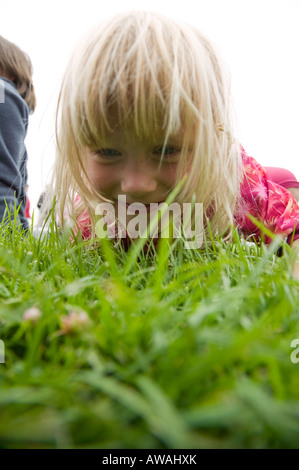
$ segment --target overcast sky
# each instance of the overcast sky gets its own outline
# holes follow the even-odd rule
[[[54,157],[54,122],[56,102],[62,76],[71,53],[79,39],[93,26],[104,18],[125,10],[144,9],[160,12],[197,26],[217,47],[226,63],[231,75],[234,103],[238,121],[238,137],[247,152],[263,165],[284,167],[290,169],[299,179],[299,150],[297,142],[299,134],[299,0],[105,0],[53,0],[49,1],[33,0],[0,0],[0,34],[18,45],[30,55],[34,68],[34,82],[38,102],[36,112],[31,116],[27,140],[29,181],[29,194],[32,209],[46,183]]]

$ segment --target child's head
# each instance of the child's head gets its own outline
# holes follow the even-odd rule
[[[0,35],[0,75],[11,80],[15,84],[18,91],[28,105],[32,113],[34,111],[36,104],[36,99],[32,79],[32,65],[29,56],[25,53],[17,46]]]
[[[198,202],[202,202],[216,231],[224,229],[232,220],[240,179],[238,147],[234,144],[230,110],[229,85],[220,60],[208,40],[194,28],[151,12],[129,12],[117,16],[97,26],[76,49],[66,71],[60,96],[57,139],[58,147],[56,166],[56,194],[61,216],[67,204],[68,213],[76,217],[73,207],[76,191],[81,195],[81,205],[76,207],[77,212],[88,209],[91,215],[98,202],[104,200],[115,202],[117,194],[127,196],[128,202],[160,202],[165,199],[177,182],[186,174],[187,180],[178,198],[178,202],[189,202],[194,193]]]

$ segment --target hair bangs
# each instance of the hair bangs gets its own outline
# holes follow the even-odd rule
[[[104,38],[99,34],[92,33],[83,47],[83,55],[77,49],[73,59],[72,70],[77,79],[73,92],[75,96],[70,97],[71,117],[76,137],[80,145],[96,148],[106,143],[110,133],[117,129],[122,131],[131,141],[133,137],[147,139],[168,137],[194,122],[194,116],[199,110],[193,103],[196,99],[196,77],[193,77],[194,86],[189,84],[192,70],[186,42],[177,34],[170,38],[163,21],[141,12],[137,19],[128,15],[110,24]],[[177,56],[181,56],[179,62],[184,65],[179,70]],[[73,83],[69,78],[66,83]]]

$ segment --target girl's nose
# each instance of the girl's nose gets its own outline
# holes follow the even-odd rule
[[[123,193],[134,198],[143,197],[155,191],[157,187],[157,183],[155,177],[150,172],[149,168],[141,167],[137,167],[132,168],[132,167],[126,169],[122,176],[121,185],[121,189]]]

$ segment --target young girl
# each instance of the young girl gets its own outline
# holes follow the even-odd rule
[[[14,209],[14,206],[19,207],[18,218],[19,225],[23,225],[24,229],[28,229],[29,225],[24,213],[26,205],[26,194],[25,187],[27,183],[27,154],[24,142],[26,136],[28,123],[29,113],[33,113],[36,103],[34,88],[32,82],[32,65],[29,57],[19,47],[0,36],[0,84],[2,92],[0,103],[0,222],[6,214],[6,204],[12,213]]]
[[[195,28],[164,17],[157,13],[137,12],[122,13],[97,26],[76,49],[67,68],[60,95],[57,139],[58,149],[55,170],[55,183],[53,192],[57,201],[56,209],[63,225],[68,218],[75,221],[84,238],[94,237],[95,211],[99,202],[109,202],[116,207],[119,196],[126,196],[127,205],[138,202],[149,208],[150,203],[163,202],[181,179],[185,176],[185,182],[175,200],[179,203],[191,202],[192,198],[203,204],[205,224],[208,218],[213,235],[230,236],[230,226],[235,225],[247,236],[260,237],[260,231],[247,214],[251,214],[275,234],[281,234],[296,247],[299,236],[299,207],[289,192],[269,179],[261,166],[235,141],[232,121],[229,84],[220,59],[209,41]]]

